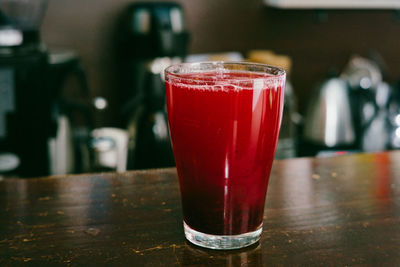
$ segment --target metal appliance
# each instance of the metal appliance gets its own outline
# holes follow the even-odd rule
[[[396,148],[396,140],[400,135],[398,130],[396,135],[399,110],[399,106],[392,87],[384,81],[382,68],[375,60],[361,57],[356,55],[351,57],[341,74],[330,78],[323,82],[310,102],[305,121],[303,134],[304,142],[307,146],[307,155],[331,155],[362,151],[381,151],[392,148]]]
[[[20,177],[32,177],[53,174],[62,174],[76,171],[75,151],[69,115],[72,109],[81,110],[84,114],[88,115],[88,108],[82,105],[65,101],[62,95],[62,85],[68,75],[73,74],[77,76],[81,87],[87,94],[88,90],[85,73],[81,67],[79,57],[71,51],[55,51],[49,52],[41,42],[39,29],[47,6],[47,0],[0,0],[0,176],[5,177],[15,176]]]
[[[330,78],[321,85],[314,96],[310,101],[309,107],[306,114],[306,118],[304,128],[304,138],[309,141],[315,144],[329,148],[333,148],[351,146],[355,144],[356,138],[352,117],[350,101],[346,82],[338,78]]]
[[[165,88],[163,74],[163,70],[170,64],[181,62],[186,54],[189,35],[185,27],[182,7],[175,3],[156,3],[136,3],[129,5],[118,24],[117,35],[117,52],[120,96],[121,116],[119,127],[128,129],[129,139],[128,160],[127,165],[128,169],[135,169],[174,166],[174,161],[170,144],[165,105]]]
[[[49,159],[47,145],[48,138],[55,133],[56,127],[50,116],[51,104],[51,93],[46,83],[46,78],[48,70],[48,55],[40,42],[39,29],[48,1],[42,0],[23,1],[19,0],[0,0],[0,175],[36,176],[48,174]]]

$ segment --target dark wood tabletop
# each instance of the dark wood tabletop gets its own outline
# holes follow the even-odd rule
[[[276,161],[273,168],[266,203],[263,234],[259,243],[245,249],[228,251],[215,251],[196,247],[185,241],[182,224],[180,197],[176,172],[175,168],[117,173],[89,174],[29,179],[9,179],[0,182],[0,266],[32,265],[97,266],[111,265],[144,266],[341,266],[400,266],[400,152],[360,154],[327,158],[304,158]]]

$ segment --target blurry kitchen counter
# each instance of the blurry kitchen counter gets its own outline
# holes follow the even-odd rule
[[[222,266],[303,265],[333,265],[337,266],[358,265],[400,266],[400,152],[387,152],[376,154],[357,154],[327,158],[302,158],[277,161],[273,169],[268,193],[263,235],[259,243],[246,249],[230,251],[213,251],[194,247],[185,241],[182,227],[178,180],[175,168],[113,173],[91,174],[39,178],[35,179],[11,179],[0,181],[0,266],[13,266],[25,263],[75,265],[182,266]]]

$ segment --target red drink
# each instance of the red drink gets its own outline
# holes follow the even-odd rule
[[[199,232],[214,235],[238,235],[259,230],[262,224],[267,185],[279,132],[283,102],[284,75],[278,78],[271,74],[243,71],[220,70],[208,72],[181,74],[177,77],[167,77],[166,81],[168,114],[172,143],[180,184],[184,221],[191,228]]]

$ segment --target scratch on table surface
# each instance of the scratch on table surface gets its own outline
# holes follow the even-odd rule
[[[173,248],[173,253],[179,267],[180,265],[181,267],[181,262],[180,261],[178,256],[177,258],[176,251],[176,246],[174,243],[175,246]]]
[[[364,228],[367,228],[369,226],[369,222],[363,222],[362,224]]]
[[[18,220],[16,223],[18,225],[25,228],[30,229],[28,228],[32,229],[45,228],[53,227],[57,224],[53,223],[45,224],[41,224],[31,225],[25,224]]]
[[[28,257],[11,257],[12,260],[17,261],[29,262],[29,261],[33,260],[32,258]]]
[[[318,180],[320,177],[320,175],[318,174],[312,174],[312,178],[316,180]]]
[[[183,247],[183,245],[172,244],[172,245],[165,246],[161,245],[156,246],[141,250],[133,249],[131,250],[137,254],[143,255],[144,252],[148,252],[150,251],[166,249],[173,248],[175,250],[177,248]]]
[[[30,225],[24,225],[27,227],[35,229],[42,228],[48,228],[53,227],[57,224],[53,223],[48,223],[50,224],[46,224]]]
[[[99,228],[89,228],[84,231],[84,232],[89,235],[94,237],[98,235],[101,231]]]
[[[286,231],[281,231],[281,233],[288,237],[290,236],[288,232]]]
[[[15,235],[14,238],[15,239],[25,238],[27,235],[28,234],[18,234],[20,235]]]

